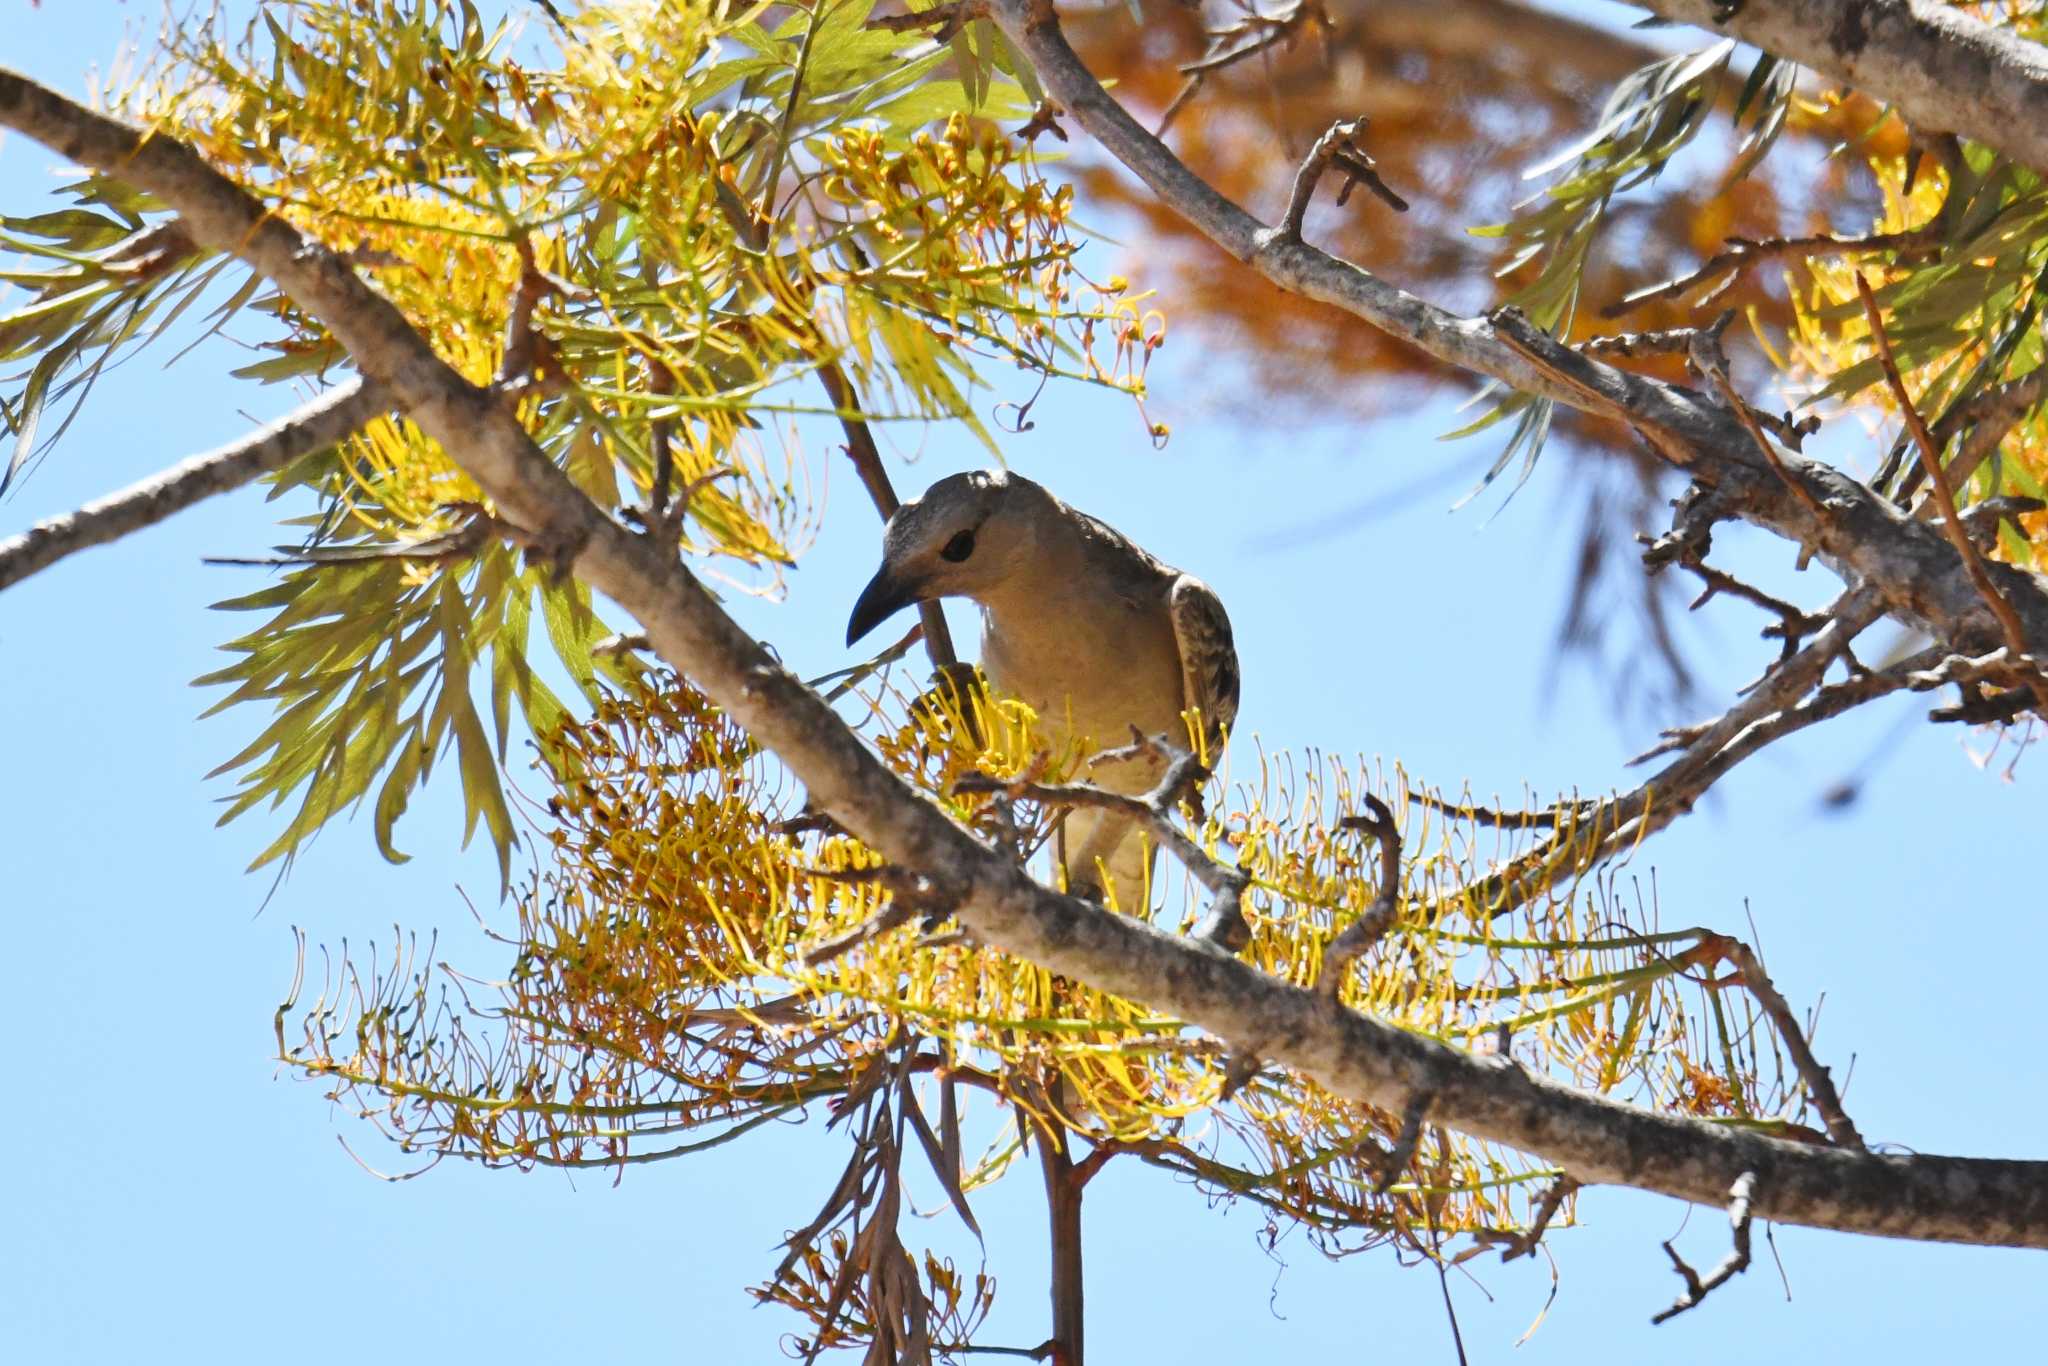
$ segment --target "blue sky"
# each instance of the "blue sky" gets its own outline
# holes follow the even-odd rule
[[[272,830],[259,816],[217,831],[208,771],[260,723],[254,714],[195,722],[208,699],[189,687],[236,625],[205,607],[252,585],[199,557],[268,546],[272,510],[247,493],[61,565],[0,598],[0,846],[8,870],[0,1017],[13,1120],[0,1128],[0,1302],[13,1361],[354,1361],[369,1355],[773,1363],[795,1319],[745,1297],[784,1231],[809,1217],[845,1156],[816,1123],[624,1176],[496,1173],[451,1163],[402,1184],[376,1181],[357,1164],[404,1168],[368,1126],[273,1066],[270,1016],[291,978],[293,925],[320,943],[438,926],[445,958],[484,973],[503,961],[472,929],[458,887],[489,910],[496,874],[488,851],[452,852],[460,808],[442,786],[400,826],[410,865],[384,865],[361,820],[326,831],[265,908],[271,878],[240,871]],[[1242,398],[1183,328],[1154,371],[1154,408],[1178,434],[1157,453],[1119,398],[1053,389],[1007,458],[1217,588],[1235,619],[1247,682],[1239,735],[1281,749],[1386,756],[1436,785],[1480,791],[1614,786],[1651,728],[1615,717],[1607,684],[1571,668],[1543,688],[1574,549],[1577,464],[1553,458],[1497,516],[1488,497],[1453,515],[1446,492],[1336,532],[1330,514],[1482,454],[1433,440],[1451,424],[1448,402],[1343,429],[1297,425]],[[2012,781],[1970,760],[1980,736],[1912,728],[1848,814],[1824,813],[1817,796],[1895,728],[1897,705],[1767,751],[1638,858],[1657,872],[1665,922],[1744,931],[1747,900],[1775,980],[1797,1004],[1826,996],[1818,1049],[1840,1076],[1855,1057],[1848,1106],[1869,1138],[1918,1150],[2048,1157],[2035,1006],[2045,927],[2026,863],[2041,824],[2031,758]],[[1777,1229],[1791,1303],[1768,1254],[1702,1309],[1656,1330],[1646,1321],[1678,1288],[1657,1245],[1686,1220],[1676,1201],[1603,1189],[1582,1201],[1584,1226],[1552,1236],[1562,1287],[1541,1331],[1510,1350],[1551,1289],[1546,1265],[1478,1260],[1451,1283],[1473,1360],[1723,1362],[1735,1341],[1754,1359],[1896,1361],[2003,1356],[2037,1330],[2038,1257]],[[1097,1362],[1451,1359],[1435,1277],[1377,1254],[1329,1264],[1295,1235],[1268,1255],[1252,1210],[1212,1211],[1200,1193],[1120,1163],[1087,1196],[1091,1350]],[[111,376],[44,468],[0,505],[4,535],[239,433],[289,400],[217,378],[234,356],[213,347],[164,372],[156,351]],[[874,516],[819,440],[810,453],[831,484],[824,531],[778,603],[738,602],[740,614],[806,672],[841,666],[843,618],[877,551]],[[73,92],[146,5],[0,0],[0,58]],[[1043,1213],[1023,1172],[976,1199],[1001,1289],[987,1342],[1032,1345],[1043,1339]],[[1747,607],[1715,603],[1696,633],[1710,700],[1752,676],[1771,655]],[[1794,575],[1782,545],[1732,534],[1716,541],[1731,563],[1817,606],[1831,595],[1823,571]],[[0,143],[0,207],[37,212],[50,157],[12,136]],[[906,491],[981,458],[959,432],[936,430],[908,440],[918,460],[895,471]],[[1721,1216],[1697,1210],[1680,1245],[1702,1266],[1726,1248]]]

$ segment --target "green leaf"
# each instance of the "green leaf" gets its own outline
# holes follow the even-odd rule
[[[560,585],[553,582],[551,572],[530,568],[526,574],[538,591],[548,634],[557,655],[586,697],[594,704],[600,697],[592,648],[601,635],[601,627],[590,607],[588,588],[576,580]]]
[[[43,356],[33,368],[18,404],[7,415],[7,421],[15,436],[13,451],[7,468],[0,476],[0,493],[4,493],[34,450],[37,432],[49,394],[49,386],[57,370],[67,358],[64,353],[52,351]]]
[[[409,861],[411,856],[396,849],[391,837],[396,820],[406,811],[414,787],[420,779],[422,766],[428,751],[418,738],[416,726],[412,734],[399,742],[396,752],[398,757],[388,770],[374,807],[373,836],[380,854],[391,864],[402,864]]]

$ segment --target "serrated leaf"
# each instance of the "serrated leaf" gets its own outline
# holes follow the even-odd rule
[[[536,581],[546,629],[556,654],[579,687],[593,703],[599,698],[592,647],[600,636],[597,620],[591,609],[587,589],[577,580],[557,587],[542,572],[528,571]]]
[[[19,400],[8,415],[8,423],[16,436],[7,469],[0,475],[0,494],[5,492],[34,450],[42,415],[49,396],[49,389],[53,376],[66,358],[62,352],[50,352],[43,356],[33,368]]]
[[[400,741],[396,751],[398,757],[388,770],[374,807],[373,836],[379,852],[390,864],[402,864],[410,861],[411,856],[396,849],[391,837],[395,823],[407,808],[411,794],[420,777],[420,770],[428,750],[418,741],[416,729],[412,737]]]

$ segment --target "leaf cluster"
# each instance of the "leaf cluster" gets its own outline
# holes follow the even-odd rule
[[[874,854],[843,834],[805,835],[788,824],[778,769],[679,678],[604,696],[593,718],[555,731],[548,812],[552,858],[520,896],[510,978],[489,996],[407,960],[378,971],[331,965],[317,1000],[280,1011],[282,1057],[371,1112],[409,1150],[509,1165],[615,1166],[682,1155],[815,1106],[853,1125],[855,1168],[761,1293],[811,1314],[816,1341],[850,1341],[882,1321],[847,1306],[856,1278],[903,1259],[851,1241],[894,1199],[901,1155],[922,1150],[965,1221],[971,1192],[1001,1176],[1029,1142],[1059,1141],[1158,1165],[1303,1228],[1332,1256],[1384,1244],[1433,1259],[1500,1244],[1528,1225],[1553,1169],[1483,1143],[1432,1131],[1390,1175],[1402,1118],[1337,1098],[1292,1073],[1267,1071],[1227,1096],[1225,1048],[1180,1022],[964,939],[935,906],[890,929],[891,885]],[[1522,1063],[1602,1094],[1782,1132],[1802,1102],[1756,1012],[1707,977],[1713,935],[1657,927],[1654,912],[1568,860],[1528,853],[1583,846],[1571,830],[1483,825],[1438,801],[1417,801],[1406,827],[1400,920],[1343,989],[1347,1003],[1460,1046],[1504,1038]],[[1265,972],[1309,984],[1331,939],[1374,900],[1376,855],[1344,822],[1365,786],[1405,798],[1404,776],[1321,761],[1299,777],[1285,759],[1264,761],[1216,815],[1190,828],[1250,874],[1251,959]],[[972,692],[872,699],[879,747],[892,766],[990,841],[1029,856],[1059,813],[953,787],[962,774],[1059,776],[1076,758],[1045,751],[1028,709]],[[1527,903],[1508,921],[1471,890],[1500,867],[1520,868]],[[955,1105],[957,1092],[980,1096],[986,1111]]]
[[[1163,327],[1121,279],[1095,286],[1076,268],[1070,191],[1049,185],[1031,149],[991,122],[1029,107],[992,28],[977,23],[951,43],[866,27],[873,0],[819,0],[807,9],[703,0],[582,6],[535,32],[487,21],[468,0],[274,0],[238,35],[215,20],[181,29],[113,102],[123,115],[177,136],[303,231],[343,254],[470,381],[499,388],[541,450],[601,507],[627,514],[679,504],[660,524],[683,555],[730,567],[747,589],[772,591],[814,516],[800,424],[831,414],[873,422],[962,421],[996,449],[977,411],[990,362],[1140,393]],[[200,681],[229,688],[222,705],[270,704],[274,720],[221,771],[236,777],[227,815],[293,803],[287,825],[256,862],[286,857],[332,815],[370,801],[380,850],[397,858],[391,824],[445,751],[455,749],[472,829],[485,827],[509,876],[513,828],[500,774],[515,715],[531,732],[552,729],[562,706],[540,675],[590,692],[601,674],[590,649],[606,632],[585,597],[514,559],[486,530],[495,511],[441,449],[400,413],[275,475],[272,492],[302,507],[278,583],[225,605],[269,614],[228,646],[238,661]],[[324,327],[224,256],[198,251],[158,206],[97,178],[72,187],[74,207],[0,224],[23,263],[6,278],[28,297],[0,319],[0,359],[27,367],[0,396],[13,446],[0,485],[55,438],[42,415],[56,398],[82,399],[104,367],[199,304],[263,355],[235,373],[258,384],[319,384],[348,361]],[[858,412],[821,399],[814,375],[831,366],[848,379]],[[537,606],[550,650],[530,656],[528,623]],[[471,696],[489,659],[488,705]]]
[[[1555,181],[1519,204],[1509,222],[1469,229],[1474,236],[1504,239],[1514,250],[1495,273],[1506,278],[1533,264],[1536,272],[1506,299],[1552,335],[1567,335],[1575,320],[1590,256],[1616,196],[1656,178],[1705,125],[1735,49],[1734,40],[1724,40],[1704,49],[1653,61],[1617,84],[1592,129],[1560,152],[1523,172],[1526,180],[1558,173]],[[1491,484],[1520,454],[1522,462],[1517,488],[1531,475],[1555,416],[1555,403],[1489,384],[1472,401],[1490,404],[1480,418],[1446,435],[1448,439],[1474,434],[1507,419],[1516,423],[1508,441],[1473,493]],[[1766,56],[1753,69],[1736,104],[1735,121],[1751,118],[1727,178],[1731,182],[1748,173],[1782,128],[1796,69]]]
[[[1799,310],[1785,369],[1808,389],[1808,404],[1853,401],[1889,412],[1894,408],[1857,294],[1856,274],[1865,272],[1884,313],[1885,329],[1921,416],[1947,438],[1946,461],[1977,441],[1975,410],[2008,387],[2033,379],[2048,356],[2042,289],[2048,282],[2048,188],[2039,174],[1974,145],[1965,145],[1947,167],[1895,154],[1873,155],[1868,162],[1884,196],[1872,232],[1921,233],[1930,241],[1926,252],[1894,254],[1880,264],[1818,257],[1805,264],[1794,298]],[[2010,493],[2037,499],[2048,495],[2048,408],[2037,401],[2012,414],[1985,413],[1983,425],[1998,424],[1991,458],[1977,467],[1956,494],[1963,505]],[[1997,548],[2012,563],[2037,566],[2048,522],[2033,512],[2003,521]],[[1910,496],[1912,483],[1900,477],[1918,461],[1902,430],[1875,475],[1879,486]]]

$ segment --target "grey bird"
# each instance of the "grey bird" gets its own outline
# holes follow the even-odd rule
[[[1198,709],[1213,767],[1239,708],[1239,669],[1228,618],[1217,596],[1198,579],[1159,561],[1101,520],[1076,510],[1030,479],[1002,471],[974,471],[945,477],[896,511],[884,528],[882,565],[854,605],[846,633],[849,646],[904,607],[941,597],[966,597],[983,609],[981,665],[994,691],[1031,705],[1050,744],[1086,755],[1130,743],[1132,729],[1186,743],[1185,710]],[[1099,896],[1111,887],[1120,907],[1139,905],[1149,868],[1146,847],[1128,820],[1105,811],[1077,809],[1065,820],[1060,855],[1069,890]],[[1163,777],[1164,761],[1148,756],[1102,764],[1079,776],[1121,793],[1143,794]]]

